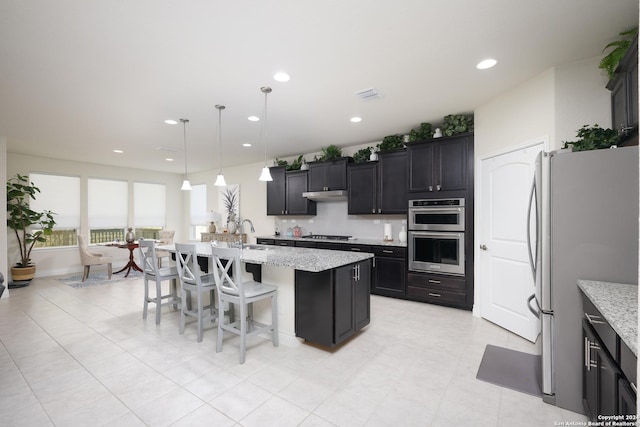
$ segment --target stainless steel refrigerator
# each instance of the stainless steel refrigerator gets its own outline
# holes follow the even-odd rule
[[[638,284],[638,147],[622,147],[618,148],[579,152],[540,153],[536,162],[536,172],[531,194],[529,229],[532,271],[535,282],[535,294],[529,298],[529,308],[538,315],[542,324],[538,345],[542,357],[541,384],[544,401],[583,414],[582,397],[582,345],[581,320],[583,316],[581,299],[576,281],[582,279]]]

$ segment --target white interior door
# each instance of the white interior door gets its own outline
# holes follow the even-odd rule
[[[535,342],[540,331],[540,321],[527,308],[527,298],[534,293],[534,283],[531,271],[527,249],[527,215],[531,186],[533,181],[536,155],[544,148],[544,142],[482,160],[480,167],[480,219],[479,246],[476,250],[476,259],[479,264],[480,316],[528,340]]]

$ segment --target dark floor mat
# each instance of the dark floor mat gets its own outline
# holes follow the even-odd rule
[[[541,372],[541,356],[517,351],[491,345],[487,345],[476,376],[477,379],[508,388],[537,396],[542,396],[540,384]]]

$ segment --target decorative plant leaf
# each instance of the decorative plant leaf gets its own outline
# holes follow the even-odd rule
[[[605,70],[607,73],[610,80],[615,76],[615,71],[626,52],[637,34],[638,28],[633,28],[618,34],[622,37],[620,40],[613,41],[609,43],[603,48],[603,52],[612,47],[614,48],[604,57],[602,59],[599,64],[599,68]]]
[[[324,148],[322,148],[322,155],[320,158],[321,161],[331,160],[342,156],[341,148],[335,145],[329,145],[328,147]]]
[[[359,150],[355,153],[353,155],[354,163],[360,163],[367,162],[369,159],[372,152],[373,147],[367,147]]]
[[[585,125],[577,131],[577,137],[580,138],[576,141],[564,141],[563,149],[564,148],[572,147],[573,151],[584,151],[609,148],[618,144],[620,140],[620,137],[615,129],[601,128],[596,124],[593,126]]]

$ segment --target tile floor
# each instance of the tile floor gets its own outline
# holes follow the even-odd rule
[[[0,426],[12,426],[236,426],[553,426],[560,421],[586,421],[583,416],[543,403],[541,399],[479,381],[475,377],[486,343],[533,352],[533,345],[466,311],[430,305],[372,296],[372,322],[357,337],[335,351],[327,351],[307,344],[273,347],[269,340],[256,337],[250,342],[245,365],[238,365],[238,337],[227,339],[222,353],[215,353],[216,327],[209,327],[201,344],[196,342],[194,325],[188,326],[184,335],[178,335],[178,312],[167,310],[157,328],[152,315],[142,321],[143,280],[113,282],[107,285],[75,289],[52,278],[38,278],[27,288],[11,291],[10,297],[0,300]]]

